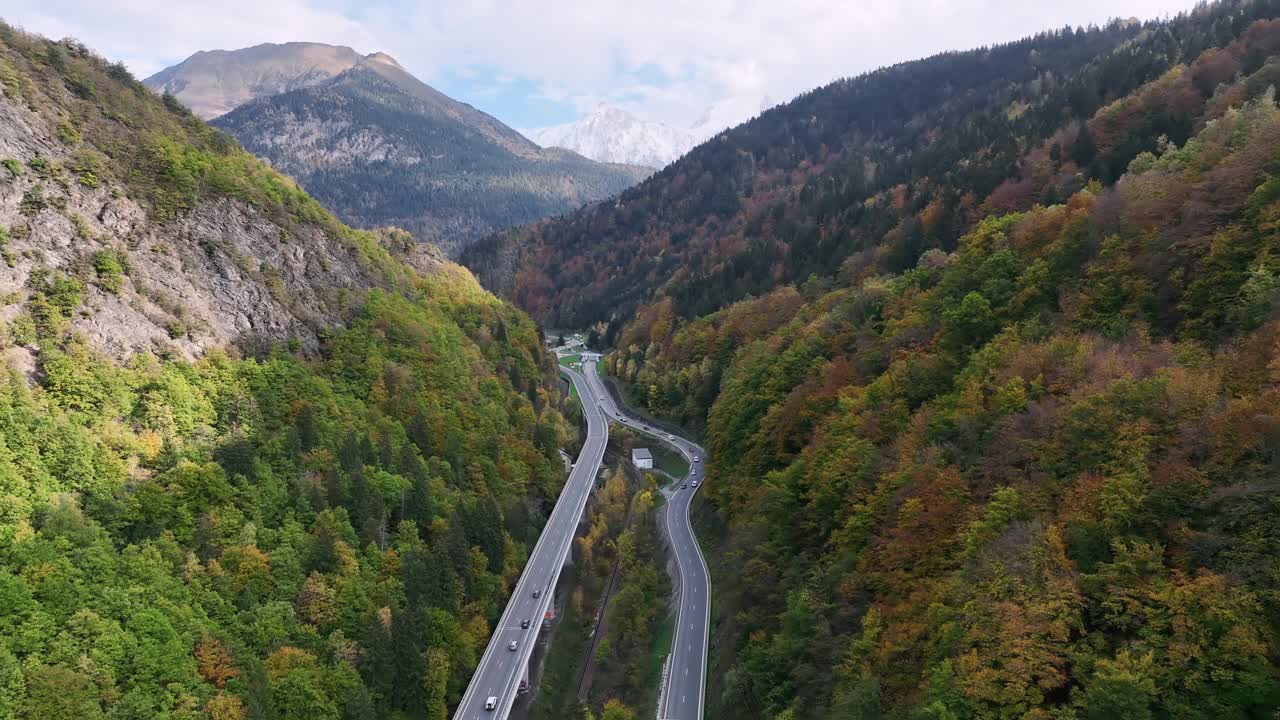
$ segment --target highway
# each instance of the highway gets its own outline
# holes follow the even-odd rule
[[[556,582],[568,556],[587,501],[599,471],[608,439],[608,420],[613,420],[677,449],[691,464],[685,485],[668,494],[664,528],[677,562],[678,576],[673,578],[678,605],[673,645],[668,662],[666,686],[658,716],[667,720],[703,720],[710,602],[710,578],[689,521],[689,505],[704,476],[705,451],[693,442],[667,433],[625,413],[609,395],[597,373],[598,355],[583,353],[583,374],[561,366],[579,394],[588,429],[586,441],[547,523],[539,537],[476,670],[453,717],[457,720],[506,719],[516,698],[545,615],[553,602]],[[495,706],[486,707],[492,698]]]
[[[608,440],[608,423],[598,404],[584,401],[596,395],[584,375],[561,367],[583,399],[583,410],[587,425],[587,438],[557,502],[532,552],[466,691],[453,716],[455,720],[507,719],[526,671],[545,614],[553,601],[556,582],[568,556],[584,509],[600,467]],[[584,368],[594,376],[594,363],[584,363]],[[489,698],[495,698],[494,708],[486,708]]]
[[[636,432],[649,435],[676,449],[689,461],[690,470],[682,489],[678,486],[668,497],[664,523],[667,537],[678,564],[678,577],[673,578],[678,604],[675,632],[667,669],[668,675],[658,714],[659,718],[667,720],[702,720],[703,715],[709,630],[710,580],[706,564],[689,522],[689,506],[705,475],[706,454],[702,448],[689,440],[668,433],[626,413],[606,390],[596,371],[596,362],[585,362],[589,356],[584,354],[584,375],[591,389],[590,396],[579,391],[585,408],[593,398],[604,415]]]

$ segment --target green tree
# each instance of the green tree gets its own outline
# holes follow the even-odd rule
[[[1144,720],[1153,717],[1152,704],[1156,697],[1157,689],[1153,677],[1154,663],[1151,655],[1135,656],[1123,650],[1113,659],[1101,659],[1085,693],[1087,716],[1090,720]]]
[[[97,688],[89,677],[65,667],[56,665],[38,667],[28,673],[26,678],[27,694],[22,716],[52,720],[96,720],[105,716],[100,705]]]

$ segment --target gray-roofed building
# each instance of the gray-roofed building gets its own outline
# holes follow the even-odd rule
[[[645,448],[636,448],[632,450],[632,461],[636,468],[641,469],[653,469],[653,458],[649,449]]]

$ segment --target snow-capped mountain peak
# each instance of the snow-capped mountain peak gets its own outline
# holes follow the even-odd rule
[[[521,131],[531,140],[544,147],[564,147],[596,161],[639,165],[660,169],[688,151],[699,139],[690,132],[655,122],[645,121],[618,107],[600,103],[589,113],[576,121],[561,125]]]
[[[775,103],[767,96],[757,101],[742,97],[730,98],[709,106],[689,128],[677,128],[661,123],[642,120],[621,108],[604,103],[598,104],[587,114],[572,123],[521,131],[527,138],[544,147],[564,147],[596,161],[639,165],[660,169],[687,152],[696,145],[725,129],[734,126],[771,107]]]

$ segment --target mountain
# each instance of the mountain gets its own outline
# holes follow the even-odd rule
[[[542,147],[555,147],[566,148],[596,161],[660,168],[664,167],[694,146],[698,139],[694,134],[659,123],[644,121],[621,109],[601,103],[588,114],[573,123],[521,131],[524,135]]]
[[[225,103],[250,93],[257,97],[216,118],[213,124],[233,134],[250,151],[292,177],[344,221],[360,227],[397,226],[452,253],[487,233],[561,213],[616,194],[648,174],[644,168],[596,163],[566,150],[541,149],[491,116],[448,97],[414,78],[388,55],[377,53],[362,58],[343,48],[297,43],[199,55],[148,80],[173,85],[188,82],[192,92],[213,86],[224,93],[203,103]]]
[[[350,48],[316,43],[293,42],[284,44],[265,44],[234,51],[216,50],[198,52],[179,64],[165,69],[144,80],[144,84],[160,92],[172,94],[201,118],[212,119],[258,97],[274,95],[318,84],[334,77],[375,55],[363,57]]]
[[[1082,167],[1089,173],[1065,178],[1082,184],[1091,176],[1112,183],[1139,151],[1157,148],[1126,142],[1103,154],[1089,148],[1093,136],[1081,139],[1081,126],[1099,109],[1201,50],[1163,32],[1141,40],[1172,57],[1137,66],[1124,60],[1129,46],[1148,26],[1117,21],[1104,27],[1045,35],[968,53],[950,53],[842,80],[804,94],[722,134],[715,143],[705,143],[609,204],[487,238],[461,258],[486,282],[553,327],[583,327],[600,320],[618,327],[656,293],[671,298],[680,317],[700,316],[736,300],[817,275],[905,270],[930,248],[952,249],[984,203],[1022,202],[1046,184],[1043,178],[1006,182],[1024,159],[1019,143],[1058,143],[1057,157],[1027,171],[1051,176]],[[1190,129],[1185,119],[1167,120],[1168,137],[1183,140]],[[1191,19],[1170,27],[1195,27]]]
[[[462,694],[487,636],[565,478],[558,449],[574,430],[559,414],[555,366],[529,318],[481,289],[470,274],[400,230],[358,231],[340,223],[302,190],[170,98],[161,97],[75,41],[50,42],[0,23],[0,343],[6,371],[0,375],[0,718],[444,718]]]
[[[708,106],[687,130],[655,122],[643,121],[622,109],[601,103],[585,116],[571,123],[520,131],[527,137],[542,147],[551,148],[555,147],[566,148],[596,161],[642,166],[661,169],[683,155],[696,145],[752,116],[753,112],[738,98]],[[775,104],[766,96],[760,102],[756,113],[763,112]]]
[[[905,63],[817,88],[701,145],[615,201],[483,240],[461,257],[485,279],[552,327],[588,327],[610,349],[605,365],[629,397],[653,414],[700,432],[710,463],[695,520],[715,581],[706,716],[757,718],[1263,718],[1280,706],[1277,486],[1280,440],[1280,166],[1280,2],[1209,3],[1167,20],[1054,31],[1011,43]]]

